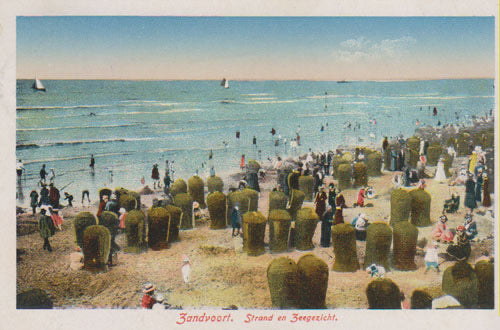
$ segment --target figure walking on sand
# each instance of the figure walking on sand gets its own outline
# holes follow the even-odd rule
[[[328,204],[326,211],[322,214],[321,219],[321,234],[320,245],[327,248],[330,247],[331,231],[331,227],[333,223],[333,208],[329,205]]]
[[[46,215],[46,209],[42,208],[40,212],[41,212],[41,216],[39,220],[39,231],[40,235],[44,240],[44,242],[43,249],[52,252],[52,248],[49,241],[49,238],[53,236],[55,232],[55,227],[52,220],[49,216]]]

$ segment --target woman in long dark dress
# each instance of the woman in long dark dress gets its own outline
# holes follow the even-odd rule
[[[321,234],[320,245],[323,247],[330,247],[331,232],[331,228],[333,221],[333,210],[330,204],[327,208],[326,212],[322,215],[321,221]]]
[[[465,207],[469,208],[471,213],[477,206],[475,193],[475,189],[476,185],[473,179],[472,174],[469,174],[467,181],[465,183],[465,199],[464,203]]]
[[[493,204],[491,204],[491,199],[489,191],[489,182],[488,178],[485,173],[484,177],[483,186],[483,206],[488,207],[489,207]]]
[[[481,203],[482,198],[482,194],[483,176],[481,168],[478,173],[476,181],[475,194],[476,201],[477,203]]]
[[[315,209],[316,213],[320,218],[325,212],[326,208],[326,204],[327,196],[323,189],[322,191],[317,194],[315,200]]]

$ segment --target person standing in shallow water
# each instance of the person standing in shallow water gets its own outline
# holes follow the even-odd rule
[[[91,170],[92,173],[94,173],[95,161],[93,154],[92,153],[89,166]]]
[[[158,168],[158,164],[154,164],[152,171],[152,175],[151,177],[153,180],[154,185],[154,189],[156,189],[157,184],[159,189],[160,188],[160,184],[159,179],[160,181],[160,176]]]
[[[48,174],[45,169],[47,165],[43,164],[39,174],[40,174],[40,182],[38,183],[43,184],[47,183],[46,182],[46,175]]]

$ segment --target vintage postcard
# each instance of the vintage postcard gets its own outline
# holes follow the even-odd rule
[[[11,223],[12,277],[8,282],[11,316],[28,328],[43,324],[61,327],[83,327],[91,313],[102,319],[113,309],[113,316],[96,327],[116,327],[119,321],[134,327],[160,324],[164,327],[353,327],[366,315],[366,323],[471,326],[468,315],[486,325],[498,323],[498,25],[495,1],[470,11],[429,7],[429,12],[368,14],[363,10],[337,13],[326,5],[325,12],[232,11],[146,10],[134,7],[116,12],[107,7],[101,11],[13,8],[2,24],[3,42],[14,47],[6,52],[2,95],[10,141],[5,149],[11,160],[4,173],[9,192],[6,222]],[[62,319],[45,309],[65,310]],[[451,314],[444,309],[460,309]]]

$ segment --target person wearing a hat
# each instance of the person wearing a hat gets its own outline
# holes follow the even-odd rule
[[[152,177],[154,184],[154,189],[156,189],[157,184],[159,189],[160,187],[161,189],[160,185],[160,176],[158,168],[158,164],[154,164],[152,171],[151,179]]]
[[[333,223],[333,211],[332,206],[328,205],[326,208],[326,210],[323,214],[321,218],[321,234],[320,245],[323,247],[330,247],[331,231],[331,227]]]
[[[366,239],[366,230],[369,224],[365,214],[361,213],[358,217],[354,225],[355,229],[356,240],[361,241],[365,241]]]
[[[52,183],[50,184],[54,183],[56,175],[55,176],[54,168],[50,168],[50,172],[49,183]]]
[[[60,192],[55,186],[52,182],[48,185],[50,186],[49,191],[49,204],[54,208],[59,208]]]
[[[109,198],[108,195],[102,195],[101,201],[100,201],[98,209],[97,214],[96,214],[99,219],[101,215],[105,210],[105,208],[107,204]]]
[[[183,261],[183,266],[181,267],[181,271],[184,283],[188,284],[190,280],[190,276],[191,268],[189,257],[186,256]]]
[[[45,183],[42,183],[42,187],[40,193],[40,200],[38,204],[39,207],[44,206],[48,206],[50,203],[49,195],[49,191],[47,188]]]
[[[464,227],[465,231],[465,234],[468,240],[472,240],[476,237],[478,233],[477,231],[477,227],[476,223],[473,219],[473,218],[472,214],[466,214],[465,219]]]
[[[475,194],[475,198],[477,203],[480,204],[482,200],[482,195],[483,177],[483,170],[484,169],[480,168],[477,170],[476,181]]]
[[[446,215],[443,214],[435,226],[432,231],[432,238],[438,242],[443,241],[441,242],[448,243],[453,242],[454,234],[448,229],[447,224],[448,219]]]
[[[152,309],[152,308],[157,301],[156,300],[153,296],[154,294],[155,286],[151,283],[147,283],[144,285],[143,292],[144,294],[142,300],[142,305],[141,303],[142,308],[148,309]]]
[[[476,185],[473,179],[473,175],[469,172],[467,180],[465,183],[465,199],[464,203],[465,207],[469,208],[471,213],[477,206],[476,198],[475,193],[475,187]]]
[[[43,164],[39,174],[40,174],[40,179],[39,183],[41,184],[45,184],[46,182],[46,175],[48,174],[45,169],[46,169],[46,165],[44,164]]]
[[[49,216],[46,215],[47,209],[43,206],[40,211],[41,212],[41,216],[39,220],[39,231],[40,235],[44,240],[44,242],[43,249],[45,249],[52,253],[52,248],[49,241],[49,238],[53,236],[55,232],[55,227],[52,220]]]
[[[316,214],[320,217],[325,213],[326,207],[327,196],[324,190],[320,188],[320,190],[316,196],[314,202],[315,206],[315,210]]]
[[[364,187],[363,187],[359,190],[357,198],[357,206],[362,207],[364,206],[365,195],[365,191],[366,191]]]
[[[336,206],[335,202],[336,198],[336,191],[335,187],[333,183],[330,183],[329,185],[328,198],[328,203],[332,208],[333,210]]]
[[[242,224],[241,214],[239,210],[239,206],[237,205],[235,205],[232,211],[231,216],[232,233],[232,237],[236,236],[240,234],[241,222]]]
[[[35,189],[31,191],[30,196],[30,207],[31,205],[33,215],[37,214],[36,213],[36,209],[38,205],[38,198],[39,196],[36,190]]]
[[[119,217],[119,228],[123,230],[125,229],[125,224],[126,212],[127,214],[125,207],[124,209],[123,207],[119,209],[120,216]]]
[[[337,206],[336,209],[334,217],[334,222],[333,224],[335,225],[339,224],[344,223],[343,214],[343,210],[341,206]]]
[[[462,261],[468,259],[471,253],[471,248],[470,243],[465,233],[465,227],[460,225],[457,228],[455,236],[456,240],[456,244],[449,245],[446,251],[451,258],[455,260]]]
[[[345,199],[343,195],[343,194],[339,188],[338,190],[336,200],[336,207],[341,207],[342,209],[347,207]]]
[[[163,294],[160,293],[156,295],[156,302],[153,306],[152,309],[155,310],[164,310],[166,309],[166,305],[169,305],[165,303],[165,298]]]

